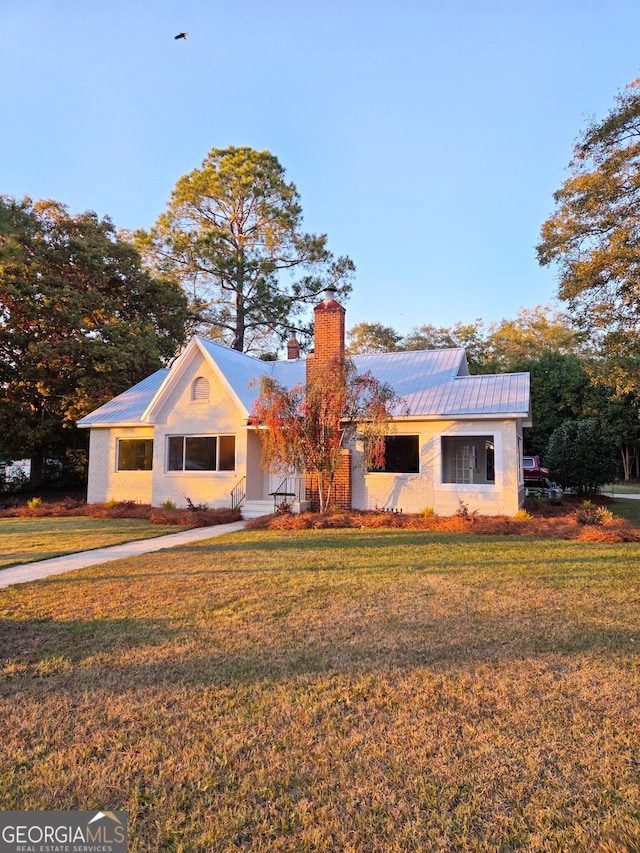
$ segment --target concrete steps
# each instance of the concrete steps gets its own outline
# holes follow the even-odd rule
[[[274,502],[272,498],[267,500],[253,500],[245,501],[242,503],[240,508],[243,519],[248,520],[270,514],[274,513]]]
[[[274,500],[272,498],[265,500],[256,500],[244,501],[240,507],[243,520],[248,520],[266,515],[273,514],[276,510],[274,506]],[[290,510],[294,513],[301,513],[309,510],[309,502],[305,501],[295,501],[290,504]]]

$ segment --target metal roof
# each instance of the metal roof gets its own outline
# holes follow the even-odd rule
[[[305,359],[287,361],[263,361],[200,337],[199,342],[212,360],[244,408],[247,416],[250,412],[254,401],[259,395],[260,391],[259,377],[263,375],[271,376],[281,384],[288,388],[305,381]]]
[[[469,375],[464,348],[386,353],[358,356],[352,358],[359,373],[370,371],[377,379],[393,388],[400,401],[393,414],[418,417],[440,416],[444,417],[516,415],[527,416],[529,409],[529,374]],[[267,375],[288,388],[305,381],[305,359],[265,362],[203,338],[194,338],[170,371],[162,369],[77,422],[80,427],[121,425],[147,422],[147,415],[160,396],[170,393],[172,370],[178,370],[192,358],[196,349],[203,351],[243,410],[243,416],[248,416],[260,390],[259,376]]]
[[[458,377],[445,388],[439,400],[433,402],[434,413],[445,416],[474,415],[491,415],[512,414],[527,415],[529,408],[529,389],[530,385],[528,373],[479,375]]]
[[[78,421],[77,426],[82,427],[133,424],[141,423],[144,412],[170,374],[170,369],[160,369],[142,381],[100,407]]]

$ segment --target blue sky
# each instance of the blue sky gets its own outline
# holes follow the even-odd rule
[[[518,308],[550,303],[557,289],[553,270],[538,268],[534,249],[541,224],[553,209],[553,194],[566,176],[573,142],[590,116],[604,117],[617,91],[640,75],[640,3],[619,0],[437,1],[296,0],[0,0],[0,119],[0,194],[58,199],[75,212],[91,209],[127,229],[148,228],[163,210],[178,178],[200,165],[210,148],[245,145],[274,152],[300,192],[306,230],[327,234],[334,254],[349,254],[358,266],[354,292],[347,305],[347,327],[363,321],[389,324],[403,334],[423,322],[446,326],[482,318],[486,324],[517,315]],[[190,33],[186,42],[173,39],[183,29]]]

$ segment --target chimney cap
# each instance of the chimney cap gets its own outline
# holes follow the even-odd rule
[[[324,301],[328,302],[329,301],[335,301],[337,290],[334,286],[327,286],[324,291]]]

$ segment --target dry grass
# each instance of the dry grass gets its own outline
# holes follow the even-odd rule
[[[153,524],[148,521],[139,519],[101,519],[78,517],[42,517],[38,518],[0,518],[0,569],[17,564],[23,564],[81,551],[113,545],[131,541],[159,536],[179,530],[178,526]]]
[[[198,511],[153,509],[149,506],[126,503],[87,505],[83,502],[66,501],[61,503],[50,503],[35,507],[21,506],[0,511],[0,569],[77,552],[136,540],[156,537],[188,527],[197,527],[231,522],[239,519],[239,512],[227,509]]]
[[[131,851],[345,851],[375,853],[426,851],[624,851],[640,847],[640,618],[639,544],[610,544],[398,530],[351,529],[244,533],[0,591],[0,647],[3,656],[0,689],[0,809],[124,808],[130,813]]]

